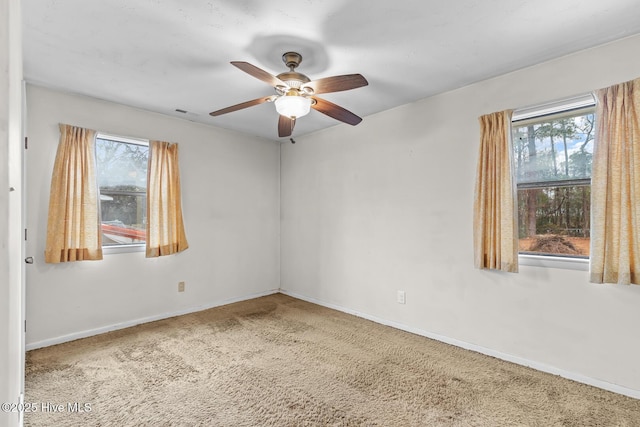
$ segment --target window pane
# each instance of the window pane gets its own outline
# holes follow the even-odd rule
[[[149,146],[97,138],[96,143],[96,151],[98,183],[100,189],[109,189],[131,191],[139,191],[146,192],[146,182],[148,154]]]
[[[109,246],[144,243],[146,236],[146,187],[148,151],[148,146],[97,137],[96,142],[97,174],[100,193],[100,199],[103,239],[103,246]]]
[[[590,241],[590,184],[594,136],[595,115],[592,107],[580,110],[566,111],[547,116],[529,119],[513,123],[513,150],[516,180],[518,187],[519,252],[577,257],[588,257]]]
[[[125,244],[144,243],[146,234],[146,194],[137,195],[117,194],[101,190],[101,206],[103,241],[103,246],[107,246]]]
[[[552,255],[575,256],[589,257],[590,233],[590,186],[566,186],[564,187],[553,187],[518,190],[518,204],[519,248],[520,252]]]
[[[514,159],[516,172],[516,183],[522,183],[590,178],[593,149],[594,127],[594,113],[580,113],[575,115],[532,121],[528,121],[523,124],[514,123],[513,134]]]

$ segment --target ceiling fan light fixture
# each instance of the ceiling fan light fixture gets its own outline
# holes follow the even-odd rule
[[[275,100],[275,106],[276,110],[280,115],[294,119],[307,115],[310,111],[311,103],[312,103],[310,98],[304,97],[297,94],[293,94],[287,93],[286,95],[282,96]]]

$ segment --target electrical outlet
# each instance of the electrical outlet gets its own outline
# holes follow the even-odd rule
[[[184,281],[180,281],[178,284],[178,292],[184,292],[185,290],[185,283]]]
[[[405,304],[406,302],[406,296],[405,291],[399,290],[397,292],[397,302],[400,304]]]

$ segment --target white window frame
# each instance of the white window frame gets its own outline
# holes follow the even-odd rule
[[[144,243],[137,243],[116,245],[102,246],[103,255],[120,254],[126,253],[145,252],[146,250],[146,242]],[[96,135],[96,139],[103,139],[144,146],[149,146],[149,140],[147,139],[136,138],[117,135],[104,132],[98,132]],[[148,188],[148,182],[147,184],[147,190]]]
[[[592,107],[596,105],[595,97],[592,92],[543,104],[518,109],[513,112],[512,119],[512,124],[526,120],[549,115]],[[585,258],[569,257],[554,255],[545,255],[523,254],[518,253],[518,262],[520,266],[530,266],[548,268],[554,268],[584,271],[589,271],[590,258]]]

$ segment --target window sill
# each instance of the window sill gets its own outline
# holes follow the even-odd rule
[[[126,253],[141,252],[145,252],[146,248],[145,244],[133,244],[131,245],[104,246],[103,246],[102,250],[104,255],[119,254]]]
[[[520,254],[519,253],[518,260],[520,266],[529,266],[549,268],[570,269],[568,270],[589,271],[589,258],[577,258],[569,257],[551,256]]]

